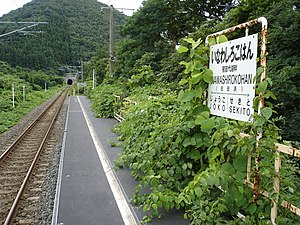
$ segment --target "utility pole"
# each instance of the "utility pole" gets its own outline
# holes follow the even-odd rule
[[[93,82],[92,86],[93,84],[92,89],[96,88],[95,87],[95,69],[93,69]]]
[[[114,44],[114,31],[113,33],[114,29],[113,13],[114,7],[113,9],[113,5],[110,5],[109,9],[110,11],[110,15],[109,13],[110,19],[110,23],[109,40],[109,52],[110,58],[109,63],[110,61],[109,71],[111,76],[113,76],[113,71],[114,55],[114,48],[113,50]]]
[[[23,101],[25,102],[26,99],[25,94],[25,85],[23,85]]]
[[[109,68],[110,76],[113,76],[113,65],[115,60],[114,51],[114,25],[113,12],[115,8],[113,6],[113,5],[108,6],[110,7],[101,7],[101,10],[107,8],[105,9],[109,8],[109,18],[110,22],[109,33]],[[134,9],[124,8],[116,8],[118,10],[130,10],[134,11]]]
[[[81,76],[82,82],[84,82],[83,71],[83,66],[84,62],[82,60],[81,62]]]
[[[12,101],[13,105],[13,109],[15,106],[15,94],[14,83],[12,83],[12,97],[13,103]]]

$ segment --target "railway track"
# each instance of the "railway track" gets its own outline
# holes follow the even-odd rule
[[[43,194],[42,185],[45,179],[51,158],[52,151],[56,143],[55,135],[51,133],[57,117],[60,111],[69,90],[65,90],[62,94],[57,97],[50,106],[46,109],[41,114],[16,140],[15,142],[0,155],[0,223],[5,225],[16,224],[37,224],[36,206]]]

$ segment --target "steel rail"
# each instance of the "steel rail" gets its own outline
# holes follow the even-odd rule
[[[31,130],[38,121],[47,111],[56,101],[62,94],[63,92],[57,96],[46,109],[43,110],[34,120],[22,133],[5,151],[0,155],[0,165],[1,163],[9,153],[12,148],[19,143],[22,138]]]
[[[44,147],[48,137],[51,131],[61,109],[68,92],[66,88],[65,92],[62,93],[53,101],[47,109],[43,111],[39,117],[34,121],[34,124],[39,120],[41,116],[45,114],[46,111],[50,109],[53,105],[62,95],[64,93],[63,100],[59,107],[59,108],[55,113],[54,117],[53,117],[45,135],[35,156],[32,163],[20,188],[7,216],[5,220],[4,225],[12,225],[17,214],[19,203],[24,192],[26,188],[30,178],[37,163],[40,155]],[[21,135],[22,137],[28,132],[26,132]],[[21,138],[18,138],[18,142]],[[29,130],[28,128],[27,131]]]

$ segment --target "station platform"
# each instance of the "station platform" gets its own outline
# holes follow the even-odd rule
[[[69,99],[69,105],[60,168],[60,175],[58,180],[56,200],[54,209],[52,225],[139,225],[139,220],[143,218],[144,213],[131,204],[129,200],[137,183],[130,175],[130,170],[125,168],[115,171],[112,168],[114,162],[122,151],[122,147],[112,147],[110,142],[117,140],[117,135],[111,131],[117,121],[113,119],[109,119],[95,118],[90,108],[90,102],[85,96],[71,96]],[[183,217],[183,212],[174,210],[165,214],[164,218],[160,219],[155,219],[148,224],[181,225],[190,224]]]

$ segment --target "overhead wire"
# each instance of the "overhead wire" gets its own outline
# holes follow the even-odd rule
[[[12,0],[17,7],[18,9],[19,7],[15,0]]]

